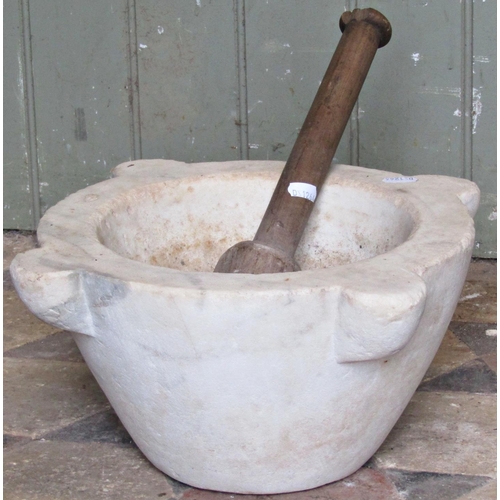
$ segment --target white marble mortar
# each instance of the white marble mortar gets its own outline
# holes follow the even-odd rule
[[[464,282],[474,241],[473,217],[480,201],[476,184],[451,177],[420,175],[415,182],[386,182],[400,174],[342,165],[334,166],[322,190],[297,255],[302,272],[260,275],[211,273],[219,256],[235,242],[253,238],[284,163],[247,161],[191,164],[164,160],[142,160],[122,164],[114,170],[115,177],[75,193],[47,211],[38,228],[39,248],[17,256],[10,267],[17,291],[32,312],[46,322],[71,331],[87,363],[127,430],[149,460],[171,477],[196,487],[238,493],[277,493],[308,489],[346,477],[365,463],[381,445],[409,401],[435,355],[453,313]]]

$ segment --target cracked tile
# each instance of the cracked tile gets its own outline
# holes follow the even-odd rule
[[[491,283],[496,286],[497,280],[497,259],[472,259],[471,263],[470,263],[467,276],[465,281],[481,281]]]
[[[60,330],[49,325],[43,322],[33,315],[29,311],[18,296],[15,290],[3,292],[4,303],[3,306],[3,340],[4,352],[20,346],[46,337],[60,331]]]
[[[481,358],[489,367],[496,375],[497,371],[497,352],[493,352],[482,356]]]
[[[496,469],[496,396],[492,394],[473,394],[457,392],[428,392],[418,391],[414,396],[398,422],[374,457],[374,462],[378,467],[411,471],[451,474],[494,476]]]
[[[24,437],[14,436],[8,434],[4,434],[3,437],[3,446],[4,450],[11,447],[21,444],[24,444],[31,441],[31,439],[29,438]]]
[[[496,393],[497,378],[496,375],[482,359],[474,359],[456,368],[448,373],[442,374],[421,384],[418,389],[420,391],[458,391],[476,393]]]
[[[4,495],[6,500],[37,500],[60,499],[83,500],[95,499],[116,500],[135,500],[164,498],[167,500],[180,498],[170,484],[168,478],[151,464],[137,448],[117,446],[103,443],[82,443],[34,441],[25,446],[5,451],[4,456]]]
[[[102,442],[135,446],[135,444],[126,430],[120,421],[114,410],[110,409],[87,417],[61,429],[50,433],[43,436],[45,440],[58,441],[87,442]]]
[[[498,500],[497,491],[497,480],[490,480],[487,484],[472,491],[458,498],[457,500]]]
[[[468,323],[452,322],[449,327],[456,337],[469,346],[476,355],[481,355],[496,352],[497,348],[497,337],[494,333],[497,328],[497,324],[473,323]]]
[[[4,270],[3,273],[3,291],[10,291],[15,290],[9,270]]]
[[[486,484],[491,479],[480,476],[454,475],[425,472],[412,472],[396,470],[389,470],[385,472],[393,481],[403,498],[410,500],[456,500],[469,493]]]
[[[496,303],[497,299],[497,293],[496,282],[480,281],[467,281],[464,285],[463,290],[453,317],[453,321],[483,323],[496,323],[497,319]]]
[[[8,434],[35,438],[73,423],[82,418],[109,408],[109,403],[85,363],[74,363],[28,359],[4,358],[4,431]]]
[[[85,362],[79,350],[70,333],[66,331],[59,331],[53,334],[36,341],[30,342],[14,349],[4,352],[4,356],[15,358],[34,359],[41,359],[65,361],[78,362]]]
[[[424,381],[428,380],[448,372],[460,366],[464,363],[473,359],[476,357],[468,345],[467,345],[455,336],[452,331],[448,330],[432,363],[424,377]]]
[[[3,318],[4,325],[3,338],[4,351],[20,346],[28,342],[34,341],[56,332],[58,329],[48,325],[32,315],[19,298],[14,288],[8,268],[16,254],[27,251],[36,247],[36,237],[33,232],[17,231],[4,232],[3,239],[3,277],[4,291],[3,295],[4,299]]]

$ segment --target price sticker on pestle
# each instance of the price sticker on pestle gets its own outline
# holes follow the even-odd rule
[[[299,197],[307,199],[314,203],[317,195],[317,190],[316,186],[307,183],[295,182],[291,182],[288,187],[288,193],[293,197]]]

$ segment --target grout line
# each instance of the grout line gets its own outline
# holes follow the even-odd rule
[[[41,215],[41,205],[39,185],[39,167],[37,141],[35,100],[31,32],[30,9],[29,0],[19,0],[19,7],[21,27],[22,65],[23,79],[25,83],[23,90],[24,95],[26,134],[27,139],[26,149],[27,149],[29,173],[28,178],[32,204],[32,208],[31,212],[33,224],[33,229],[37,228]]]
[[[359,136],[360,138],[359,130],[359,97],[354,106],[349,122],[349,161],[350,165],[359,165]],[[358,0],[345,0],[345,11],[351,11],[358,7]]]
[[[140,117],[139,71],[138,51],[136,3],[136,0],[127,0],[128,40],[128,56],[129,62],[128,73],[128,81],[129,103],[131,154],[131,161],[142,157],[142,135]]]
[[[472,169],[472,111],[473,89],[473,0],[463,0],[461,11],[461,27],[462,45],[461,68],[461,95],[462,149],[461,154],[462,158],[462,176],[463,178],[472,180],[473,174]]]
[[[246,42],[246,29],[245,6],[245,0],[233,0],[234,23],[235,29],[236,54],[237,64],[238,95],[237,100],[237,124],[239,131],[239,160],[249,160],[248,110],[247,77]]]

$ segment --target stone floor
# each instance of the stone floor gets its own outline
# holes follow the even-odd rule
[[[8,267],[14,255],[34,246],[34,238],[31,234],[4,233],[4,498],[8,500],[153,499],[217,500],[236,499],[247,500],[259,498],[253,495],[233,495],[194,489],[171,479],[152,466],[133,443],[87,368],[68,332],[57,330],[39,321],[28,312],[17,296],[9,276]],[[496,473],[496,261],[478,260],[471,263],[469,274],[460,301],[441,347],[421,386],[384,444],[363,468],[343,480],[310,491],[291,494],[264,496],[260,498],[287,500],[327,499],[374,500],[492,500],[497,498]]]

